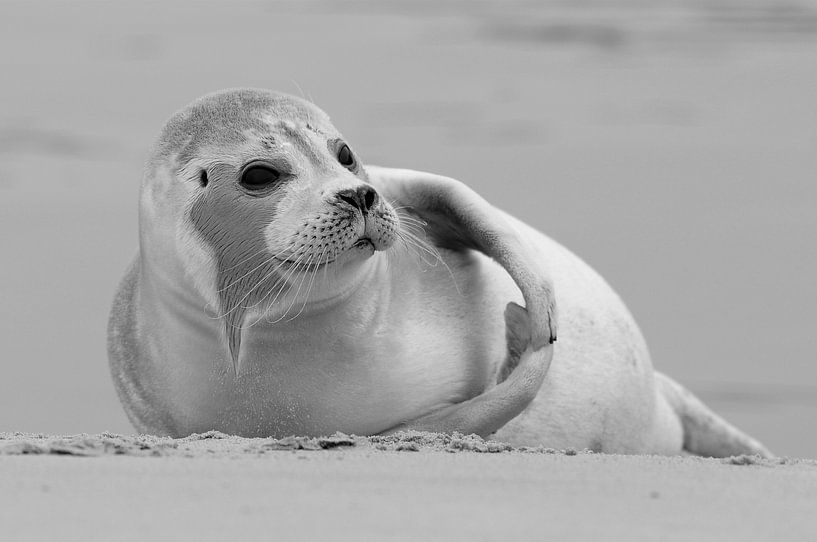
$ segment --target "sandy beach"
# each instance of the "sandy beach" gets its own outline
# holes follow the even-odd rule
[[[398,438],[243,439],[213,433],[176,440],[112,435],[58,437],[0,434],[0,523],[4,540],[220,540],[229,539],[304,540],[686,540],[805,541],[817,537],[817,462],[801,460],[718,459],[620,456],[540,449],[514,449],[473,438],[411,433]]]

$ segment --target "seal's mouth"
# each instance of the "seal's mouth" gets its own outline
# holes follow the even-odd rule
[[[353,248],[369,248],[375,251],[375,246],[371,239],[366,237],[360,239],[354,243]]]
[[[305,271],[310,271],[318,269],[333,263],[338,258],[333,258],[328,260],[312,263],[306,263],[298,261],[294,261],[289,259],[273,258],[276,261],[290,269],[293,268],[299,269]]]
[[[304,271],[312,271],[329,265],[343,258],[342,252],[361,251],[372,253],[377,251],[376,245],[372,239],[368,237],[362,237],[347,248],[332,256],[323,261],[315,261],[307,256],[302,256],[296,259],[288,258],[284,258],[273,256],[273,260],[289,269],[298,269]]]

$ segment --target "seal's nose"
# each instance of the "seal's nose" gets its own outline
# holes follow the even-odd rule
[[[377,202],[378,194],[371,186],[365,185],[358,186],[360,187],[341,190],[337,193],[337,198],[343,201],[365,213],[369,211]]]

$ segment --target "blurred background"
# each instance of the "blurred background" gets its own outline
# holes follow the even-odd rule
[[[306,96],[327,111],[365,162],[433,171],[463,180],[488,199],[564,243],[602,273],[627,302],[646,335],[656,367],[683,382],[718,411],[783,455],[817,458],[817,3],[796,0],[459,2],[370,0],[351,2],[110,2],[1,2],[0,11],[0,430],[52,433],[132,432],[109,380],[105,342],[107,312],[115,287],[137,246],[137,196],[143,159],[168,115],[200,95],[226,87],[255,86]]]

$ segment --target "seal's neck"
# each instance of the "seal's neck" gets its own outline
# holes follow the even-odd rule
[[[269,348],[283,347],[290,341],[303,341],[304,333],[319,333],[326,328],[331,328],[334,322],[352,319],[357,323],[355,329],[363,333],[374,323],[389,291],[390,281],[382,280],[382,274],[388,272],[385,253],[376,253],[364,260],[350,262],[336,269],[319,270],[315,276],[307,275],[302,282],[314,280],[308,294],[305,286],[299,290],[297,284],[283,295],[269,308],[246,311],[239,320],[226,320],[221,307],[201,292],[177,258],[141,258],[142,266],[140,290],[144,300],[163,322],[169,332],[195,336],[209,344],[210,351],[221,351],[232,364],[236,374],[240,371],[245,352],[242,346],[248,337],[254,337],[253,344],[260,336]]]

